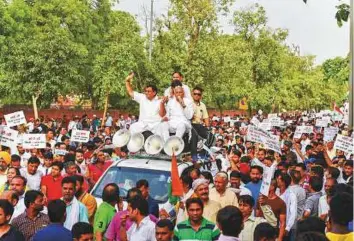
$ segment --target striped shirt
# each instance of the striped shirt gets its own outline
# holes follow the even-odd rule
[[[203,219],[201,225],[197,231],[195,231],[192,227],[189,219],[178,224],[175,227],[173,240],[176,241],[194,241],[192,240],[199,241],[211,241],[218,240],[218,239],[220,235],[220,231],[215,224],[211,222],[204,218]]]

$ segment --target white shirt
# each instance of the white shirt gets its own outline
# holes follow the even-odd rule
[[[296,196],[288,187],[285,192],[283,194],[279,195],[279,190],[278,188],[276,194],[285,202],[287,210],[286,215],[286,230],[289,232],[296,222],[297,212],[297,201]]]
[[[330,208],[327,202],[327,195],[324,195],[320,197],[319,202],[318,213],[319,217],[324,214],[328,214],[328,212]]]
[[[297,200],[297,219],[298,219],[302,218],[305,204],[306,198],[306,193],[305,189],[300,186],[301,185],[290,185],[289,188],[295,195]]]
[[[134,91],[134,93],[133,100],[140,104],[139,111],[139,121],[145,122],[148,123],[160,122],[161,118],[159,114],[160,106],[160,101],[156,96],[154,99],[150,100],[145,95]]]
[[[177,101],[175,97],[172,98],[170,98],[166,106],[166,116],[168,117],[169,121],[176,121],[180,122],[180,121],[190,125],[190,121],[192,118],[194,113],[193,102],[185,97],[183,99],[184,103],[186,106],[184,109],[178,101]]]
[[[192,99],[190,88],[186,85],[182,83],[182,87],[184,91],[184,96],[190,100],[193,101],[193,97]],[[164,96],[172,97],[171,96],[171,87],[168,87],[164,92]]]
[[[14,208],[14,212],[11,218],[11,221],[10,222],[16,217],[23,213],[24,212],[26,208],[24,202],[24,198],[25,194],[24,194],[20,196],[19,195],[19,200],[15,207]]]
[[[38,168],[38,171],[42,172],[43,176],[48,175],[51,173],[51,167],[46,167],[42,165],[41,164]]]
[[[27,180],[27,186],[29,189],[30,190],[40,190],[40,185],[41,179],[43,175],[43,173],[39,170],[33,175],[29,174],[27,170],[27,168],[21,168],[20,170],[21,176],[25,177]]]
[[[139,228],[135,222],[134,222],[127,232],[128,241],[156,241],[155,234],[155,223],[151,221],[149,216],[147,216],[140,222],[139,226]]]

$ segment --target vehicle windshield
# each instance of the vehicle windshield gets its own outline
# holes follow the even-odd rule
[[[102,192],[106,184],[111,183],[115,183],[119,186],[120,190],[120,196],[126,199],[127,191],[132,188],[133,188],[138,180],[145,179],[148,181],[150,190],[150,196],[158,203],[164,203],[168,200],[167,187],[167,182],[170,177],[170,172],[166,171],[143,169],[138,168],[120,167],[111,167],[105,174],[96,187],[92,193],[95,197],[102,198]]]

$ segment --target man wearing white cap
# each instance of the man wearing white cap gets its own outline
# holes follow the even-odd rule
[[[192,188],[197,197],[199,197],[202,201],[204,206],[203,213],[203,217],[210,221],[214,223],[216,223],[216,217],[218,212],[221,208],[221,207],[220,203],[213,201],[209,199],[209,184],[208,180],[201,178],[197,178],[199,179],[194,180],[192,186]]]

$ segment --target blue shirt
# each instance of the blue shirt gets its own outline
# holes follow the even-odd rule
[[[249,189],[251,191],[252,195],[253,199],[254,197],[255,205],[256,205],[259,195],[261,186],[262,184],[262,180],[259,180],[258,183],[256,183],[250,182],[245,185],[245,187]]]
[[[158,218],[159,216],[159,207],[155,200],[153,200],[149,195],[147,199],[148,204],[149,214],[151,214]]]
[[[45,228],[39,231],[33,236],[33,240],[31,241],[72,241],[73,239],[71,232],[67,229],[62,226],[64,225],[58,224],[50,224]]]

